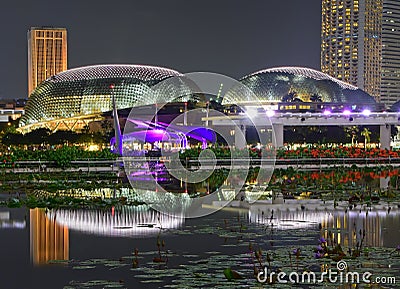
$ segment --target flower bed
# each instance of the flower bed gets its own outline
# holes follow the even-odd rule
[[[273,150],[269,148],[265,149],[261,149],[253,148],[241,150],[233,149],[231,150],[227,147],[214,147],[210,148],[215,154],[217,158],[244,157],[257,158],[261,158],[261,156],[272,157],[276,154],[276,159],[302,159],[337,158],[365,158],[369,159],[390,158],[400,158],[400,150],[391,150],[374,148],[364,149],[356,147],[336,146],[315,146],[313,147],[301,147],[296,149],[282,148],[277,150]],[[191,148],[184,151],[180,154],[181,159],[193,159],[197,158],[202,150],[199,148]]]
[[[378,167],[364,167],[362,168],[354,166],[352,167],[339,167],[324,171],[299,171],[292,168],[284,169],[276,169],[271,179],[271,184],[288,184],[295,183],[304,185],[311,184],[317,185],[318,184],[346,183],[369,182],[376,179],[396,177],[400,175],[400,170],[389,167],[380,168]]]
[[[391,150],[374,148],[368,149],[363,149],[356,147],[337,146],[335,147],[314,147],[310,148],[306,147],[301,147],[297,149],[281,149],[277,150],[277,159],[294,158],[399,158],[400,155],[398,150]]]

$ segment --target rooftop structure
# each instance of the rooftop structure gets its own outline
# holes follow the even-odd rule
[[[168,78],[182,75],[176,71],[166,68],[141,65],[96,65],[71,69],[51,77],[42,82],[32,93],[26,106],[26,113],[20,122],[20,127],[24,127],[26,131],[40,127],[46,127],[52,130],[60,128],[67,129],[75,129],[87,124],[86,120],[96,120],[101,114],[112,110],[112,96],[114,96],[117,108],[120,109],[155,103],[160,96],[151,92],[151,87]],[[174,95],[173,86],[163,87],[172,96]]]
[[[355,86],[336,79],[324,73],[309,68],[299,67],[277,67],[258,71],[244,77],[239,81],[249,89],[247,92],[239,92],[234,89],[226,94],[222,102],[224,104],[244,104],[255,100],[264,104],[291,103],[302,103],[307,102],[330,103],[354,105],[375,105],[376,101],[368,94]]]

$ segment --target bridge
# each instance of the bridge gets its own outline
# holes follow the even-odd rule
[[[302,126],[362,126],[368,125],[379,126],[380,130],[380,149],[390,149],[391,125],[398,125],[400,121],[400,114],[395,112],[371,112],[367,111],[359,112],[355,112],[345,111],[340,113],[336,112],[327,112],[327,111],[315,113],[309,112],[299,113],[267,111],[256,111],[252,112],[241,113],[227,117],[221,116],[209,116],[201,119],[212,126],[227,126],[234,129],[235,143],[235,147],[240,149],[246,147],[245,135],[246,127],[254,126],[267,129],[272,129],[272,137],[275,139],[276,147],[282,147],[284,143],[284,127],[289,126],[293,127]],[[233,128],[232,122],[234,122],[235,127]]]

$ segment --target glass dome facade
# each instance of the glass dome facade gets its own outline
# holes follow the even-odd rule
[[[260,102],[267,103],[274,103],[298,101],[299,102],[324,102],[354,104],[374,104],[376,103],[373,97],[356,87],[336,79],[319,71],[307,68],[297,67],[281,67],[262,70],[243,77],[240,82],[248,88],[248,92],[240,93],[234,89],[226,94],[223,100],[222,104],[232,104],[250,102],[254,100],[254,93]]]
[[[204,97],[191,92],[198,91],[197,85],[178,72],[167,68],[141,65],[96,65],[67,70],[49,78],[40,84],[32,93],[25,107],[25,115],[21,118],[19,126],[22,130],[27,131],[40,127],[48,127],[54,130],[60,122],[69,122],[72,126],[77,119],[96,119],[104,112],[112,111],[112,96],[115,97],[117,109],[131,108],[137,106],[161,103],[181,102],[190,100],[197,101]],[[270,104],[293,102],[336,103],[350,105],[367,105],[371,107],[376,104],[374,98],[356,87],[331,77],[326,74],[312,69],[299,67],[282,67],[262,70],[243,77],[240,81],[241,85],[232,88],[222,97],[222,105],[227,105],[256,102]]]
[[[390,111],[393,112],[400,112],[400,101],[395,102],[390,108]]]
[[[25,114],[20,121],[20,127],[53,120],[93,115],[112,110],[112,93],[116,102],[116,107],[120,109],[156,103],[160,98],[166,101],[172,101],[164,97],[183,96],[182,91],[188,90],[186,96],[190,95],[190,89],[185,87],[184,81],[177,79],[160,86],[153,92],[151,88],[167,78],[183,76],[178,72],[167,68],[138,65],[96,65],[67,70],[49,78],[39,85],[30,96],[25,109]]]

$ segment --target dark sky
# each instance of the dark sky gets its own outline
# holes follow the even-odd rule
[[[22,98],[27,96],[27,30],[33,26],[47,26],[66,27],[68,31],[68,64],[70,68],[93,64],[111,63],[146,64],[164,66],[183,72],[207,71],[220,73],[236,78],[264,68],[287,65],[298,65],[319,69],[320,43],[320,0],[314,0],[204,0],[200,1],[176,0],[143,1],[131,0],[72,0],[68,1],[42,0],[16,0],[2,2],[0,22],[2,33],[0,60],[0,98]]]

